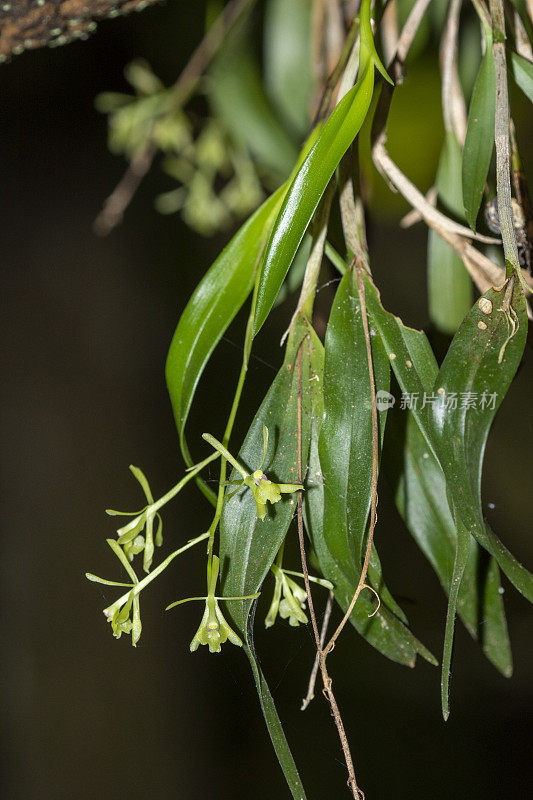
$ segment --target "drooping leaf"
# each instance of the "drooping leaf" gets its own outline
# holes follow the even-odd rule
[[[387,82],[393,85],[393,82],[387,72],[381,61],[376,49],[372,32],[371,21],[371,4],[370,0],[362,0],[360,12],[360,35],[362,44],[369,50],[372,60],[375,66]]]
[[[265,83],[267,91],[276,109],[289,126],[297,135],[302,136],[308,127],[313,88],[311,74],[311,6],[308,0],[271,0],[266,4],[264,27],[264,45]]]
[[[410,409],[428,446],[437,458],[442,468],[457,511],[469,531],[488,552],[495,557],[501,568],[518,590],[533,602],[533,577],[508,551],[483,520],[479,492],[484,448],[493,417],[507,390],[519,364],[527,331],[527,320],[524,297],[517,285],[510,294],[510,279],[499,289],[491,289],[473,307],[454,338],[433,388],[433,402],[420,402],[427,390],[419,376],[422,363],[408,346],[405,328],[399,319],[383,309],[375,286],[366,277],[368,310],[391,358],[391,363],[402,392],[419,400]],[[452,394],[474,392],[484,399],[484,409],[458,409],[452,414],[435,401],[439,396],[445,398]],[[492,311],[486,316],[480,310],[487,301]],[[516,330],[512,338],[510,320],[514,312]],[[494,395],[494,408],[486,399]],[[486,328],[477,326],[481,322]]]
[[[320,131],[313,146],[292,180],[272,230],[262,263],[254,328],[254,336],[259,331],[270,311],[299,245],[321,198],[340,160],[357,134],[365,118],[372,95],[374,80],[374,69],[369,53],[362,46],[358,82],[341,101]]]
[[[286,534],[296,508],[296,496],[292,494],[284,495],[282,501],[269,506],[265,520],[258,519],[256,504],[252,492],[244,486],[229,500],[225,501],[220,526],[220,555],[223,591],[230,596],[248,595],[258,591],[272,564]],[[285,483],[297,483],[297,401],[298,395],[297,350],[303,339],[303,349],[308,347],[306,323],[294,325],[287,347],[285,360],[251,424],[238,456],[239,461],[250,473],[259,468],[263,452],[263,425],[269,429],[268,448],[262,469],[269,479]],[[309,443],[309,377],[307,369],[308,359],[304,357],[302,379],[302,463],[306,465]],[[227,604],[237,626],[244,632],[251,603]],[[239,476],[234,471],[229,480],[236,480]],[[238,587],[256,587],[249,591]]]
[[[326,334],[324,381],[324,416],[319,444],[320,463],[325,477],[323,534],[329,550],[341,569],[349,580],[359,576],[366,548],[371,499],[373,454],[372,439],[372,397],[361,306],[358,293],[356,273],[350,268],[342,279],[334,300]],[[383,401],[379,416],[379,436],[382,444],[387,410],[386,402],[390,386],[390,371],[389,362],[381,342],[378,338],[373,343],[372,352],[373,368],[376,391]],[[407,621],[403,612],[391,596],[383,581],[377,552],[373,549],[369,570],[369,581],[379,594],[381,600],[403,621]]]
[[[318,448],[318,444],[320,429],[320,417],[313,415],[308,472],[304,497],[304,512],[306,526],[323,575],[333,583],[335,599],[345,613],[352,599],[357,581],[355,574],[350,581],[345,575],[327,547],[323,533],[324,486],[325,479],[321,469]],[[437,661],[392,612],[383,604],[375,614],[376,601],[369,591],[362,591],[350,615],[350,622],[366,641],[391,660],[407,666],[414,667],[417,652],[430,662],[436,665]]]
[[[245,636],[245,651],[249,659],[255,682],[261,707],[273,746],[281,766],[294,800],[306,800],[306,795],[288,743],[267,682],[256,655],[253,640],[253,612],[248,619],[248,630]]]
[[[192,464],[185,436],[185,426],[198,381],[215,347],[251,291],[259,257],[271,224],[281,202],[283,191],[283,186],[268,199],[241,228],[222,252],[198,285],[182,314],[170,346],[166,364],[166,379],[184,457],[188,467]],[[211,489],[205,491],[212,495]]]
[[[263,425],[269,429],[267,454],[262,468],[269,477],[282,482],[297,483],[298,377],[297,361],[298,349],[302,344],[302,462],[305,468],[309,446],[310,402],[310,379],[309,370],[311,342],[308,336],[308,326],[302,319],[294,325],[288,342],[285,360],[257,413],[246,436],[238,457],[242,465],[250,471],[257,469],[263,456]],[[255,586],[254,592],[259,590],[285,537],[295,511],[296,495],[284,495],[281,501],[268,507],[268,513],[263,521],[258,519],[256,505],[251,491],[246,486],[225,503],[220,524],[220,559],[222,567],[221,589],[226,596],[239,596],[244,592],[234,590],[238,586]],[[278,717],[272,697],[256,656],[253,644],[253,617],[251,601],[227,603],[228,612],[245,640],[245,648],[252,667],[262,709],[272,741],[294,799],[305,798],[300,779]],[[234,470],[230,480],[240,477]]]
[[[436,443],[439,458],[454,505],[466,528],[495,559],[509,579],[526,598],[533,602],[533,576],[511,554],[490,529],[483,519],[480,490],[484,449],[493,418],[508,389],[520,362],[527,333],[527,315],[523,292],[515,278],[511,276],[500,289],[491,289],[474,305],[451,344],[436,381],[435,389],[445,402],[433,404],[429,435]],[[455,408],[452,400],[460,394],[460,398]]]
[[[324,476],[319,454],[319,443],[323,414],[323,400],[321,388],[324,382],[323,371],[323,356],[321,348],[317,345],[312,352],[311,366],[313,393],[313,408],[311,420],[311,440],[309,462],[304,499],[304,511],[306,526],[323,574],[334,584],[335,598],[345,612],[352,598],[360,573],[352,564],[349,542],[345,541],[345,562],[348,566],[347,572],[342,569],[337,558],[332,555],[324,536],[323,518],[325,502],[325,488],[329,483],[329,473]],[[379,562],[376,553],[372,573],[374,586],[383,600],[379,610],[372,616],[376,609],[376,600],[368,590],[362,592],[351,614],[350,621],[362,636],[373,646],[393,661],[410,666],[414,665],[417,652],[432,663],[436,663],[433,657],[392,612],[389,607],[398,608],[382,583]],[[368,497],[366,497],[361,516],[368,517]],[[331,384],[327,390],[329,407],[332,393],[336,390]],[[332,350],[331,337],[328,333],[329,339],[329,358],[336,356]],[[324,436],[322,436],[322,449],[324,449]],[[343,507],[347,507],[345,495]],[[368,380],[368,368],[365,376]],[[349,286],[349,279],[344,286]],[[365,351],[364,358],[367,364]]]
[[[456,524],[449,509],[444,475],[437,460],[427,445],[411,413],[396,407],[389,411],[383,465],[386,475],[393,488],[398,509],[409,531],[435,571],[446,594],[450,592],[457,542]],[[498,566],[493,559],[483,559],[483,551],[470,535],[468,559],[457,602],[457,612],[471,635],[479,639],[485,655],[506,677],[512,673],[512,660],[502,597]]]
[[[514,52],[511,55],[511,66],[514,79],[516,83],[529,100],[533,103],[533,63]]]
[[[435,231],[430,230],[428,237],[428,294],[430,318],[439,331],[452,335],[458,328],[472,303],[472,287],[471,280],[461,259],[450,246]],[[461,180],[462,160],[461,148],[454,133],[448,130],[445,138],[438,169],[436,183],[439,203],[447,213],[460,217],[464,215]]]
[[[459,595],[469,555],[469,544],[470,536],[461,519],[457,517],[457,534],[455,555],[449,592],[443,649],[441,676],[441,704],[444,721],[448,719],[450,711],[449,704],[449,685],[455,626],[455,621]]]
[[[492,48],[492,37],[486,37],[486,49],[473,90],[469,111],[467,129],[462,158],[462,189],[465,214],[469,225],[475,232],[477,216],[480,206],[490,164],[494,143],[495,105],[495,83],[494,60]]]

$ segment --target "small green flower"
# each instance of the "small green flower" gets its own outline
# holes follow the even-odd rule
[[[280,500],[283,493],[292,493],[303,489],[302,484],[289,484],[271,482],[261,469],[265,460],[268,444],[268,428],[263,425],[263,455],[259,468],[250,475],[219,441],[209,434],[204,433],[203,438],[207,441],[225,458],[232,464],[242,477],[242,481],[238,483],[237,488],[225,498],[229,500],[245,485],[251,489],[256,504],[257,514],[260,520],[264,521],[267,510],[267,502],[274,504]]]
[[[271,569],[275,577],[275,586],[273,599],[269,611],[265,620],[265,626],[270,627],[274,624],[278,614],[284,619],[288,618],[290,626],[297,626],[301,623],[306,624],[309,620],[304,612],[307,595],[304,589],[297,584],[294,580],[290,578],[280,566],[273,564]]]
[[[110,606],[103,611],[106,618],[111,624],[114,637],[119,639],[123,633],[132,634],[132,643],[135,647],[141,635],[142,627],[140,613],[140,594],[141,584],[126,555],[118,543],[112,539],[108,539],[107,542],[124,567],[132,582],[124,583],[103,579],[90,573],[85,574],[89,580],[106,585],[126,587],[131,590],[122,596]]]
[[[140,613],[140,597],[132,591],[128,595],[126,601],[121,605],[116,604],[103,611],[111,625],[115,638],[119,639],[123,633],[132,634],[132,643],[135,647],[141,635],[142,627]]]
[[[190,645],[190,650],[195,652],[200,644],[209,646],[210,653],[216,653],[221,651],[221,645],[228,640],[236,646],[242,646],[242,640],[229,626],[221,612],[218,603],[218,599],[214,596],[219,572],[219,558],[213,555],[211,562],[208,562],[208,592],[204,614],[199,627]]]
[[[197,650],[200,644],[209,646],[210,653],[217,653],[221,651],[221,645],[228,640],[236,646],[242,646],[242,640],[230,627],[223,616],[216,599],[207,597],[206,601],[206,605],[203,617],[199,627],[190,644],[191,653]]]
[[[162,527],[162,518],[155,508],[154,499],[147,479],[143,472],[137,467],[130,465],[130,469],[134,476],[139,482],[144,492],[148,505],[139,512],[122,512],[108,509],[106,513],[112,516],[124,516],[135,515],[133,519],[128,523],[117,530],[117,541],[123,548],[128,559],[131,563],[135,555],[143,551],[143,566],[145,573],[149,572],[152,564],[155,546],[159,547],[163,544]],[[154,536],[154,522],[157,518],[157,528]],[[141,535],[143,530],[145,535]]]
[[[230,627],[224,617],[218,604],[219,600],[233,601],[259,598],[260,593],[245,596],[231,597],[215,597],[215,592],[219,571],[219,560],[217,556],[213,555],[207,566],[207,573],[208,595],[204,597],[192,597],[179,600],[169,605],[166,610],[187,602],[201,600],[206,602],[205,609],[200,625],[190,645],[191,652],[197,650],[200,644],[209,646],[210,653],[219,653],[222,645],[228,640],[237,646],[243,646],[240,638]]]

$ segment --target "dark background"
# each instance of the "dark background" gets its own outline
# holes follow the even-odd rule
[[[201,593],[204,565],[198,554],[187,554],[142,596],[144,633],[135,651],[125,637],[115,642],[100,611],[116,594],[83,578],[85,570],[120,579],[104,541],[114,528],[103,509],[138,507],[140,494],[126,467],[131,462],[144,468],[157,497],[176,481],[182,469],[163,373],[166,352],[181,309],[225,239],[199,239],[176,217],[161,217],[151,208],[155,193],[170,187],[156,168],[145,181],[119,229],[106,239],[95,238],[91,224],[102,202],[122,173],[124,164],[107,152],[105,120],[93,110],[93,96],[105,89],[123,90],[122,67],[141,54],[167,83],[172,82],[202,34],[203,9],[187,3],[170,2],[145,13],[102,24],[89,42],[24,54],[0,69],[2,210],[2,490],[2,678],[3,796],[8,800],[82,798],[129,799],[284,798],[289,796],[268,740],[245,656],[228,644],[216,658],[202,649],[191,656],[187,647],[199,621],[198,606],[185,606],[165,615],[162,608],[175,598]],[[516,674],[506,681],[487,663],[463,629],[458,626],[453,673],[451,721],[444,725],[439,712],[439,671],[422,662],[412,671],[387,662],[348,629],[329,662],[352,745],[358,778],[368,799],[526,797],[530,786],[533,635],[533,611],[507,584],[506,597]],[[266,634],[258,623],[257,644],[310,798],[347,797],[342,756],[326,704],[319,695],[305,715],[298,711],[313,657],[311,632],[280,624]],[[497,532],[520,559],[533,566],[530,526],[533,362],[529,350],[489,440],[485,476],[486,512]],[[416,633],[435,653],[440,654],[445,601],[429,565],[422,559],[395,513],[385,484],[380,490],[379,546],[389,585],[401,599]],[[411,324],[425,325],[425,230],[400,231],[380,223],[370,230],[372,262],[385,302]],[[207,371],[191,421],[191,442],[204,430],[220,431],[240,361],[242,319],[230,330]],[[279,338],[293,309],[290,303],[275,314],[273,327],[258,340],[235,437],[237,443],[280,362]],[[193,487],[164,512],[166,551],[205,529],[210,510]],[[331,287],[320,294],[329,303]]]

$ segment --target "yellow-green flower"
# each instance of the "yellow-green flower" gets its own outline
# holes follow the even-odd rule
[[[263,425],[263,454],[260,467],[250,475],[218,440],[209,434],[203,434],[203,438],[211,444],[223,457],[227,459],[240,474],[242,478],[237,487],[226,499],[231,499],[244,485],[251,489],[256,504],[257,514],[260,520],[264,520],[267,512],[267,502],[274,504],[280,500],[282,494],[303,490],[303,486],[299,484],[276,483],[268,479],[261,469],[265,459],[268,445],[268,428]]]
[[[265,620],[265,626],[270,627],[274,624],[278,614],[284,619],[288,618],[290,626],[298,626],[300,623],[305,624],[309,621],[304,611],[307,597],[305,590],[301,587],[280,568],[277,564],[273,564],[271,569],[275,577],[275,586],[273,599],[269,611]]]

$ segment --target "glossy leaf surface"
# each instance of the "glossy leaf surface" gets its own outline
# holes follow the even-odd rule
[[[259,257],[271,224],[280,204],[283,192],[283,187],[260,207],[236,234],[200,282],[189,301],[181,317],[170,346],[166,364],[166,379],[183,452],[188,466],[192,463],[189,456],[184,432],[186,422],[197,385],[207,362],[217,344],[251,291]]]
[[[358,132],[364,120],[371,100],[374,82],[373,64],[368,53],[362,48],[359,80],[338,105],[319,133],[313,146],[292,180],[272,230],[263,261],[259,286],[256,317],[254,327],[254,336],[259,331],[270,311],[300,243],[322,196],[339,162]]]
[[[450,591],[457,541],[456,526],[450,511],[446,493],[446,485],[443,472],[437,460],[430,450],[410,412],[395,408],[389,412],[383,466],[394,491],[397,507],[409,531],[435,571],[446,594]],[[512,673],[512,663],[498,567],[495,561],[486,557],[473,537],[469,537],[469,554],[457,601],[457,612],[471,635],[479,639],[486,657],[507,677]]]
[[[342,610],[346,611],[353,596],[357,580],[356,573],[349,579],[340,568],[327,546],[323,531],[324,486],[325,478],[321,469],[318,447],[319,431],[319,417],[313,416],[308,473],[304,498],[304,511],[307,530],[324,576],[334,584],[334,595]],[[388,608],[384,603],[372,617],[376,609],[376,600],[369,591],[362,591],[350,616],[350,622],[366,641],[391,660],[413,668],[418,652],[431,663],[438,664],[432,655]]]
[[[487,437],[494,416],[507,391],[521,360],[527,332],[527,317],[524,297],[518,282],[511,278],[499,289],[491,289],[475,304],[454,339],[437,378],[435,391],[445,399],[445,403],[434,403],[429,434],[437,443],[439,457],[455,507],[468,531],[494,556],[509,580],[533,603],[533,577],[509,552],[485,523],[483,518],[480,492],[483,457]],[[462,395],[456,407],[450,406],[453,398]],[[475,407],[471,399],[476,398]]]
[[[324,416],[319,444],[320,463],[327,478],[324,487],[324,536],[330,551],[341,569],[350,580],[359,575],[366,547],[370,509],[373,459],[372,434],[371,388],[361,306],[358,291],[356,273],[350,268],[342,279],[334,299],[326,335],[324,379]],[[386,400],[390,386],[390,369],[388,359],[380,339],[374,339],[372,349],[373,368],[376,392]],[[406,622],[404,613],[395,602],[383,582],[379,560],[374,548],[369,569],[369,580],[382,599],[398,617]],[[387,411],[385,403],[379,414],[379,436],[382,443]]]
[[[325,433],[321,431],[323,412],[323,400],[321,392],[315,391],[311,428],[311,445],[304,503],[306,526],[323,573],[334,585],[335,598],[345,612],[350,603],[360,574],[361,563],[360,556],[361,534],[358,548],[351,547],[349,526],[357,519],[360,528],[366,529],[370,499],[370,485],[367,477],[371,473],[371,433],[368,441],[368,419],[365,425],[367,435],[366,447],[370,446],[360,466],[369,469],[368,475],[360,476],[365,486],[359,487],[363,494],[359,497],[347,484],[348,477],[343,471],[350,468],[349,445],[342,441],[338,442],[341,450],[335,463],[335,448],[328,447]],[[355,334],[360,338],[361,316],[352,274],[347,273],[338,291],[327,337],[329,384],[325,389],[328,409],[326,413],[327,429],[333,434],[334,421],[330,415],[336,415],[334,397],[340,375],[331,374],[332,369],[336,372],[344,357],[348,358],[351,369],[344,368],[346,379],[342,392],[354,390],[360,399],[361,391],[355,384],[360,377],[369,392],[368,368],[366,350],[356,349]],[[379,561],[375,553],[372,571],[369,576],[382,601],[379,611],[371,617],[376,608],[376,600],[368,590],[361,593],[349,620],[366,640],[391,660],[413,667],[417,652],[436,664],[434,658],[392,612],[391,607],[402,614],[382,582]],[[348,409],[340,408],[338,414],[346,423],[347,435],[358,439],[358,432],[351,416],[357,421],[365,411],[370,417],[370,407],[354,409],[354,398],[349,398]],[[332,535],[332,550],[324,530],[324,508],[328,504],[324,487],[328,487],[329,502],[328,519],[330,524],[335,524],[337,514],[345,536],[337,536],[334,529]],[[318,390],[324,381],[319,349],[317,346],[311,368],[315,381],[314,385]],[[334,507],[335,499],[330,487],[330,479],[340,487],[339,508]],[[366,373],[355,362],[362,355]],[[348,506],[355,512],[353,520],[349,520],[347,514]],[[319,456],[319,434],[323,461]],[[357,452],[351,466],[356,468]],[[381,371],[386,367],[381,357]],[[359,553],[357,567],[354,561]],[[351,375],[352,366],[356,375]]]
[[[269,505],[267,515],[263,521],[258,519],[256,506],[252,493],[246,486],[229,500],[225,500],[220,526],[220,555],[223,591],[230,596],[247,595],[258,591],[264,580],[284,539],[296,508],[296,494],[284,495],[282,500],[274,505]],[[305,323],[295,326],[289,339],[285,360],[257,413],[250,427],[237,458],[250,473],[259,468],[263,452],[263,425],[267,426],[269,432],[267,453],[262,469],[271,480],[284,483],[297,483],[297,403],[298,393],[297,350],[303,338],[303,352],[310,346]],[[309,444],[309,357],[302,358],[302,461],[305,466]],[[251,603],[227,604],[237,625],[244,632]],[[240,476],[234,471],[229,480],[235,480]],[[256,587],[250,591],[238,587]]]

